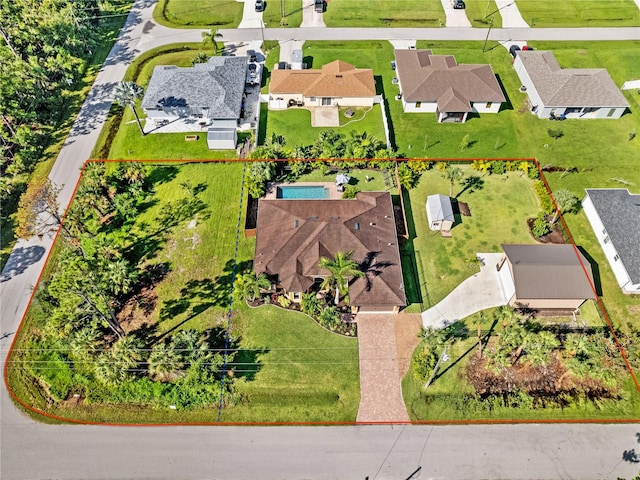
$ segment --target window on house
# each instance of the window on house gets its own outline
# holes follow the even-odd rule
[[[603,228],[602,231],[602,233],[606,235],[607,232],[605,228]]]
[[[607,114],[607,117],[612,117],[615,113],[616,110],[617,109],[613,108],[609,110]]]
[[[492,106],[492,102],[487,102],[486,107],[487,108],[491,108]]]
[[[604,237],[603,242],[606,243],[604,244],[609,243],[610,239],[610,238],[608,235]]]
[[[618,261],[619,260],[619,256],[617,254],[613,257],[614,259],[614,261]]]
[[[419,101],[415,103],[415,108],[421,108],[421,102]]]

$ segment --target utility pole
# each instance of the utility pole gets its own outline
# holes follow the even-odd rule
[[[493,26],[494,14],[505,8],[510,6],[513,5],[513,2],[510,3],[505,5],[488,14],[485,15],[484,18],[485,20],[490,14],[491,18],[491,19],[489,23],[489,28],[486,35],[483,47],[483,53],[486,52],[486,46],[492,26]],[[487,9],[489,4],[490,3],[487,3]]]
[[[285,0],[281,0],[281,25],[283,25],[285,21]]]

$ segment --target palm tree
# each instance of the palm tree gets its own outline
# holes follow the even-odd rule
[[[176,376],[178,372],[182,369],[183,365],[178,354],[175,349],[173,344],[160,343],[154,346],[148,360],[148,371],[151,376],[162,381],[170,380]]]
[[[340,294],[345,295],[348,291],[348,282],[351,277],[361,277],[365,274],[358,268],[358,264],[350,258],[353,252],[351,251],[346,253],[340,252],[336,252],[334,259],[330,259],[322,256],[319,261],[319,267],[329,271],[329,275],[324,279],[321,285],[321,289],[329,289],[335,287],[336,291],[334,303],[339,304]]]
[[[200,332],[193,330],[182,330],[173,337],[172,342],[172,346],[180,357],[186,362],[193,363],[205,358],[208,356],[208,349],[205,342],[202,341]]]
[[[146,135],[145,134],[135,107],[135,103],[137,99],[143,96],[144,90],[134,82],[128,82],[122,81],[117,84],[114,92],[115,98],[115,102],[124,107],[128,106],[132,109],[142,136]]]
[[[105,275],[105,281],[110,290],[116,295],[125,294],[131,290],[131,286],[137,281],[137,273],[130,266],[129,262],[124,259],[120,259],[116,261],[108,263]]]
[[[144,183],[147,177],[147,173],[146,168],[141,162],[124,162],[120,164],[119,171],[119,175],[131,185],[140,185]]]
[[[252,302],[260,295],[260,291],[270,289],[271,283],[264,272],[258,275],[252,272],[246,273],[237,277],[234,288],[242,297]]]
[[[455,183],[460,181],[464,178],[464,174],[462,170],[458,167],[449,167],[449,166],[443,170],[443,177],[450,182],[450,197],[453,196],[453,188]]]
[[[89,361],[96,353],[100,346],[100,334],[95,328],[83,328],[75,333],[71,338],[69,344],[70,353],[72,358],[82,363]]]
[[[202,32],[203,44],[206,47],[211,46],[214,54],[218,53],[220,48],[217,39],[221,39],[221,34],[219,34],[217,28],[212,28],[207,32]]]

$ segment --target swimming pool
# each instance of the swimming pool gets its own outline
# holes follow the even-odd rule
[[[281,199],[329,199],[329,190],[322,186],[277,186],[276,198]]]

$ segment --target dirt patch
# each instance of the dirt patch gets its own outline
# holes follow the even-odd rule
[[[534,239],[540,243],[547,244],[547,243],[558,244],[565,244],[566,242],[563,232],[559,224],[555,224],[551,232],[543,236],[539,237],[535,236],[532,231],[535,218],[529,218],[527,221],[529,232]]]
[[[151,323],[150,316],[157,306],[158,297],[155,286],[143,288],[139,293],[128,299],[117,314],[117,317],[125,333],[129,333],[138,330],[143,327],[148,327]]]
[[[468,204],[463,202],[457,201],[457,206],[460,214],[463,216],[471,217],[471,214],[470,209]]]
[[[66,409],[76,408],[80,406],[84,405],[85,398],[80,394],[71,392],[68,398],[60,403],[59,406]]]

